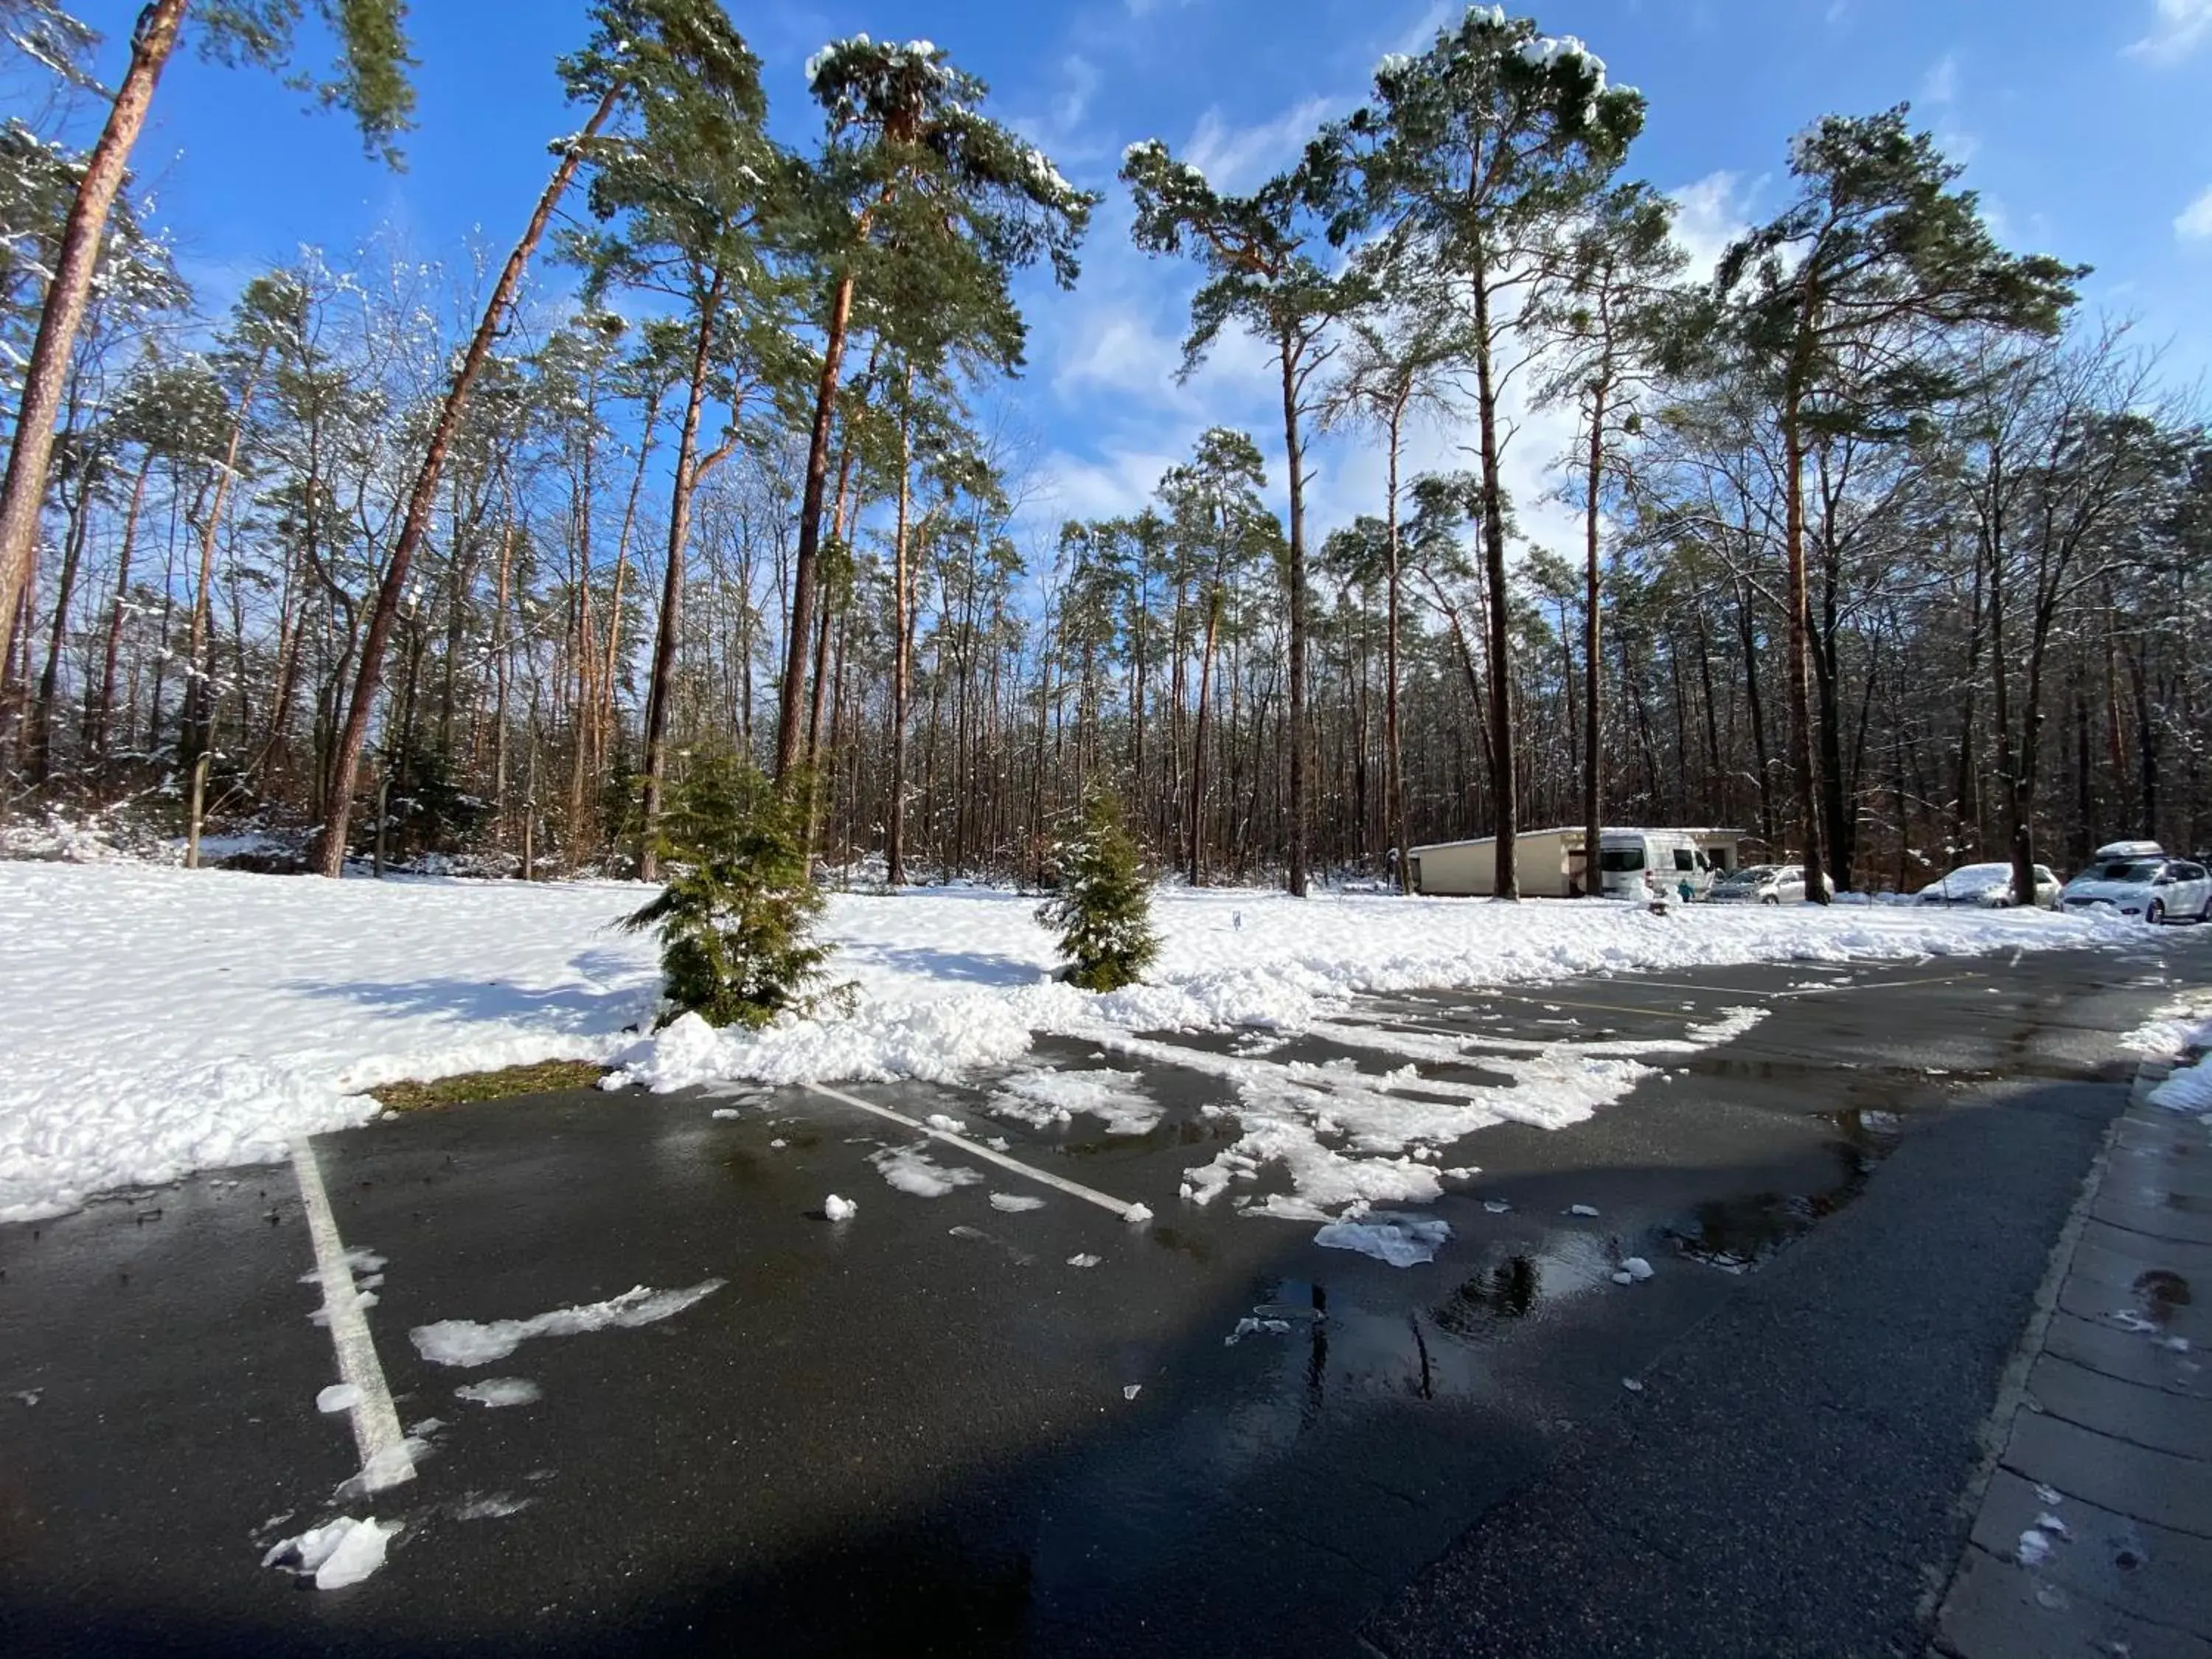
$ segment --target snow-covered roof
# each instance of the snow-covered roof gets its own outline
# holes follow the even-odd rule
[[[1657,835],[1686,836],[1708,839],[1741,839],[1751,833],[1740,828],[1665,826],[1603,826],[1601,831],[1601,836]],[[1516,830],[1516,842],[1553,836],[1584,836],[1587,826],[1575,825]],[[1411,854],[1494,844],[1497,837],[1493,836],[1417,846],[1410,849]]]

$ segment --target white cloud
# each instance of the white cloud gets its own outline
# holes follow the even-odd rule
[[[2166,64],[2178,64],[2190,56],[2212,35],[2212,0],[2155,0],[2156,21],[2152,32],[2126,46],[2125,54]]]
[[[1199,168],[1216,188],[1236,192],[1260,183],[1265,175],[1295,161],[1336,105],[1336,100],[1323,96],[1306,99],[1271,120],[1237,128],[1224,124],[1217,108],[1210,108],[1202,114],[1188,143],[1182,158]]]
[[[1955,101],[1958,94],[1960,70],[1958,53],[1948,52],[1929,69],[1923,78],[1918,93],[1918,101],[1923,105],[1939,106],[1949,105]]]
[[[1675,208],[1674,234],[1690,256],[1690,275],[1698,281],[1709,280],[1726,247],[1747,230],[1749,198],[1758,182],[1745,186],[1739,174],[1726,170],[1715,172],[1668,193]]]
[[[2185,241],[2199,241],[2212,240],[2212,187],[2208,187],[2172,222],[2176,236]]]
[[[1065,332],[1051,384],[1064,398],[1096,387],[1157,400],[1170,399],[1182,355],[1178,341],[1154,327],[1148,319],[1129,307],[1111,303],[1095,307]]]

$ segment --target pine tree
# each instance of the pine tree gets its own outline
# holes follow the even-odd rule
[[[806,791],[778,792],[750,762],[723,752],[696,757],[659,824],[657,851],[672,873],[662,895],[624,921],[629,932],[658,931],[670,1011],[662,1024],[684,1012],[697,1012],[711,1024],[762,1028],[786,1012],[805,1014],[818,1000],[811,992],[831,949],[813,940],[812,929],[825,901],[811,879],[805,848]]]
[[[1062,885],[1036,912],[1039,923],[1060,932],[1060,953],[1069,963],[1071,983],[1087,990],[1107,993],[1136,982],[1158,956],[1159,942],[1151,926],[1151,890],[1141,868],[1139,853],[1127,830],[1118,796],[1099,787],[1087,794],[1081,816],[1055,850]]]
[[[1486,629],[1491,672],[1491,749],[1504,758],[1517,749],[1507,591],[1506,506],[1501,459],[1510,428],[1500,410],[1516,367],[1514,338],[1530,349],[1539,343],[1516,316],[1558,232],[1608,179],[1644,124],[1644,98],[1632,88],[1607,86],[1603,64],[1573,36],[1544,37],[1529,18],[1508,18],[1500,6],[1474,4],[1418,59],[1393,54],[1376,69],[1373,102],[1323,131],[1304,164],[1343,204],[1329,228],[1333,242],[1362,244],[1357,260],[1384,281],[1415,267],[1434,272],[1436,297],[1463,313],[1468,366],[1474,373],[1484,567],[1492,598]],[[1518,898],[1515,841],[1518,816],[1516,767],[1507,763],[1495,770],[1497,896]]]
[[[27,364],[4,483],[0,485],[0,662],[9,659],[20,594],[29,580],[69,361],[94,289],[110,217],[161,75],[180,37],[191,0],[154,0],[139,13],[131,35],[128,67],[114,95],[101,135],[82,163],[42,303],[37,334]],[[331,79],[310,86],[320,101],[354,114],[368,149],[397,167],[396,137],[410,125],[414,105],[404,0],[317,0],[316,11],[339,46]],[[289,64],[302,0],[223,0],[204,5],[195,17],[204,52],[220,60],[277,67]],[[90,45],[90,32],[52,4],[10,5],[11,40],[82,84],[82,54]]]
[[[1826,903],[1830,895],[1823,832],[1822,763],[1830,774],[1826,854],[1835,853],[1844,811],[1833,788],[1837,757],[1816,748],[1812,710],[1804,479],[1808,455],[1823,440],[1852,436],[1897,441],[1910,435],[1915,422],[1965,390],[1958,369],[1935,344],[1953,330],[2054,336],[2086,270],[2046,256],[2014,256],[1996,244],[1972,192],[1954,187],[1963,168],[1942,157],[1929,134],[1911,131],[1905,106],[1869,118],[1825,117],[1791,142],[1790,164],[1800,193],[1778,216],[1730,246],[1718,264],[1712,294],[1724,307],[1701,333],[1751,369],[1773,408],[1783,439],[1790,735],[1808,900]],[[2023,889],[2033,893],[2032,862],[2022,854],[2018,869]]]
[[[1046,259],[1060,287],[1072,287],[1078,271],[1076,254],[1097,198],[1066,183],[1043,153],[981,111],[988,88],[928,41],[873,42],[864,34],[829,43],[807,62],[807,83],[826,115],[822,149],[801,173],[798,206],[784,229],[793,252],[818,277],[822,351],[799,516],[775,758],[779,776],[802,763],[802,710],[827,492],[832,431],[849,338],[872,310],[911,319],[937,309],[986,356],[1009,372],[1018,367],[1024,328],[1009,289],[1012,271]]]
[[[1312,412],[1309,394],[1313,375],[1334,352],[1327,337],[1330,326],[1358,302],[1364,290],[1351,276],[1328,271],[1304,250],[1321,242],[1321,180],[1304,165],[1272,179],[1249,197],[1226,195],[1216,190],[1194,165],[1176,161],[1158,139],[1133,143],[1125,153],[1121,176],[1130,186],[1137,210],[1132,233],[1139,246],[1158,255],[1189,252],[1212,276],[1192,299],[1192,327],[1184,344],[1183,378],[1192,374],[1230,322],[1238,322],[1273,349],[1279,380],[1289,512],[1285,577],[1289,645],[1289,815],[1287,887],[1293,896],[1305,897],[1308,880],[1307,611],[1304,419]]]

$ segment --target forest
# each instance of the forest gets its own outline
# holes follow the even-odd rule
[[[831,882],[1042,881],[1056,829],[1095,791],[1118,796],[1152,865],[1194,884],[1392,881],[1407,846],[1497,834],[1508,886],[1515,829],[1608,823],[1740,825],[1769,858],[1805,860],[1814,892],[1906,890],[1975,859],[2077,866],[2100,842],[2140,834],[2187,851],[2211,843],[2212,447],[2197,394],[2133,325],[2081,303],[2082,267],[2008,246],[1909,108],[1811,116],[1786,155],[1782,206],[1695,272],[1665,195],[1635,177],[1645,101],[1579,41],[1481,5],[1376,70],[1366,102],[1314,130],[1293,166],[1240,195],[1149,139],[1120,160],[1137,247],[1194,276],[1184,372],[1237,335],[1264,351],[1280,408],[1271,431],[1208,430],[1132,515],[1053,525],[1036,513],[1037,460],[991,413],[1024,357],[1025,314],[1074,285],[1100,193],[1073,185],[945,47],[850,37],[808,61],[812,144],[772,137],[759,60],[717,0],[600,0],[556,64],[576,124],[548,143],[541,196],[484,207],[501,245],[439,264],[380,242],[343,258],[310,251],[255,276],[222,315],[198,304],[130,157],[173,54],[295,75],[378,155],[404,145],[414,104],[403,0],[157,0],[143,12],[118,88],[91,77],[92,34],[52,0],[0,0],[9,46],[51,79],[50,99],[0,126],[0,359],[9,457],[0,514],[0,814],[116,813],[173,828],[198,778],[211,823],[287,832],[325,875],[355,855],[528,878],[654,873],[653,831],[671,791],[706,757],[748,762],[802,799],[814,868]],[[1534,410],[1572,434],[1547,474],[1580,540],[1539,546],[1505,478],[1504,447]],[[1387,484],[1357,517],[1317,522],[1304,463],[1321,434],[1346,434],[1381,459]],[[1401,463],[1439,430],[1462,464],[1441,473]]]

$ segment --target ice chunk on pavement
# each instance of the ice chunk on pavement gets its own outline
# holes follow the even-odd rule
[[[1020,1213],[1044,1207],[1045,1200],[1037,1197],[993,1192],[989,1196],[989,1202],[995,1210],[1008,1213]]]
[[[929,1127],[941,1131],[956,1133],[966,1133],[969,1126],[964,1121],[945,1114],[929,1114],[925,1121]]]
[[[1443,1220],[1392,1212],[1370,1212],[1360,1218],[1334,1221],[1318,1230],[1314,1242],[1322,1247],[1352,1250],[1401,1267],[1431,1261],[1443,1243],[1451,1237],[1450,1225]]]
[[[276,1544],[264,1556],[264,1566],[285,1565],[302,1576],[312,1576],[318,1589],[335,1589],[358,1583],[374,1574],[383,1565],[389,1538],[401,1528],[397,1522],[381,1526],[372,1516],[359,1520],[342,1516],[329,1522]]]
[[[742,1115],[738,1109],[726,1108],[714,1109],[710,1115],[714,1120],[738,1120]]]
[[[1629,1285],[1636,1282],[1634,1276],[1624,1268],[1614,1272],[1610,1276],[1613,1283],[1621,1285]]]
[[[455,1518],[465,1521],[510,1517],[529,1507],[534,1500],[528,1498],[518,1498],[506,1494],[495,1493],[467,1498],[454,1511]]]
[[[1122,1390],[1125,1401],[1133,1401],[1141,1391],[1142,1384],[1133,1383],[1125,1385]]]
[[[525,1320],[507,1319],[485,1322],[453,1319],[414,1328],[409,1334],[421,1356],[432,1363],[465,1369],[507,1357],[525,1340],[544,1336],[565,1336],[611,1328],[631,1328],[652,1323],[684,1311],[724,1286],[726,1281],[716,1277],[684,1289],[656,1291],[640,1285],[601,1303],[563,1308]]]
[[[832,1222],[841,1222],[851,1219],[857,1212],[857,1204],[832,1193],[824,1200],[823,1212],[826,1218]]]
[[[1640,1393],[1644,1391],[1645,1386],[1642,1381],[1631,1377],[1624,1377],[1621,1382],[1624,1389],[1633,1393]]]
[[[356,1385],[348,1382],[341,1382],[325,1387],[319,1392],[316,1403],[318,1412],[325,1413],[334,1413],[349,1411],[361,1401],[362,1393]]]
[[[2039,1501],[2047,1504],[2056,1504],[2063,1501],[2063,1495],[2057,1490],[2046,1485],[2039,1485],[2035,1489],[2036,1495]]]
[[[1580,1203],[1570,1206],[1567,1213],[1574,1216],[1586,1218],[1596,1218],[1601,1213],[1596,1207]]]
[[[1511,1208],[1510,1203],[1502,1200],[1492,1200],[1484,1201],[1484,1208],[1488,1213],[1499,1214],[1510,1212]]]
[[[542,1397],[542,1389],[532,1381],[521,1378],[493,1378],[457,1388],[454,1392],[456,1398],[492,1408],[533,1404]]]
[[[871,1156],[870,1160],[893,1188],[922,1198],[939,1198],[960,1187],[980,1183],[984,1177],[974,1170],[958,1166],[946,1167],[934,1163],[919,1146],[887,1148]]]
[[[389,1537],[399,1529],[397,1523],[385,1528],[371,1516],[349,1528],[314,1571],[316,1588],[325,1590],[343,1588],[362,1581],[374,1575],[384,1564]]]
[[[2021,1534],[2017,1552],[2018,1561],[2024,1566],[2036,1566],[2048,1555],[2051,1547],[2050,1536],[2036,1528],[2030,1528]]]
[[[1261,1334],[1287,1334],[1291,1328],[1290,1322],[1284,1319],[1246,1316],[1239,1319],[1234,1329],[1224,1340],[1224,1346],[1234,1346],[1247,1335]]]
[[[1097,1255],[1085,1252],[1078,1254],[1068,1258],[1066,1265],[1077,1268],[1090,1268],[1099,1265],[1103,1258]]]
[[[982,1143],[992,1150],[1003,1152],[1009,1151],[1011,1144],[1006,1137],[991,1137]]]
[[[1125,1221],[1133,1225],[1140,1224],[1153,1220],[1153,1213],[1149,1207],[1140,1203],[1131,1203],[1124,1212]]]
[[[2037,1528],[2063,1539],[2070,1537],[2070,1531],[2066,1522],[2055,1516],[2046,1512],[2039,1514],[2035,1523]]]
[[[1647,1280],[1653,1277],[1654,1270],[1648,1260],[1639,1256],[1630,1256],[1622,1261],[1621,1268],[1634,1281],[1640,1282]]]

